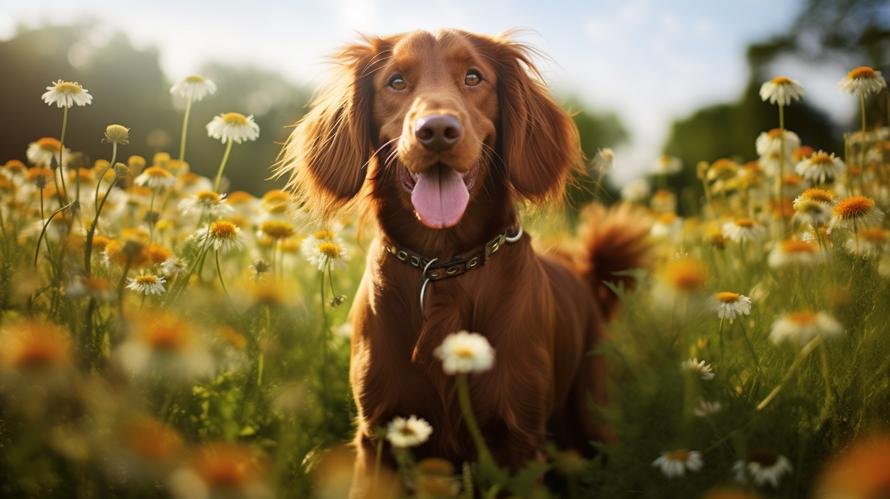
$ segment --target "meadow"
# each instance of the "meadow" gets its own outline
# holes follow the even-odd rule
[[[57,136],[37,137],[0,168],[0,478],[0,491],[7,497],[346,497],[352,470],[349,446],[355,413],[347,380],[350,328],[345,319],[374,229],[361,227],[354,212],[328,222],[311,219],[286,191],[270,190],[259,196],[227,188],[226,171],[246,167],[229,158],[239,144],[264,138],[251,117],[234,112],[219,113],[206,127],[208,137],[186,135],[190,110],[217,90],[212,81],[193,75],[170,90],[186,103],[179,149],[145,158],[126,153],[131,131],[108,115],[107,157],[87,164],[65,137],[82,107],[102,98],[75,82],[50,82],[42,99],[58,111]],[[884,213],[890,206],[890,128],[866,122],[866,108],[888,96],[881,72],[862,66],[843,76],[837,98],[858,99],[862,127],[844,135],[844,151],[817,151],[801,143],[783,112],[805,96],[799,82],[780,76],[763,84],[760,97],[776,106],[776,128],[751,139],[750,158],[703,158],[696,168],[702,194],[696,213],[678,212],[677,194],[665,186],[685,166],[669,156],[658,159],[649,178],[625,186],[622,197],[651,222],[651,265],[628,272],[637,282],[632,288],[616,288],[622,308],[600,348],[609,361],[610,405],[601,409],[616,436],[593,460],[549,447],[545,458],[512,475],[486,462],[456,467],[434,459],[415,463],[410,450],[425,439],[423,422],[401,419],[379,433],[396,450],[400,466],[396,475],[380,471],[378,497],[398,497],[403,483],[415,497],[548,497],[554,494],[567,497],[776,497],[877,498],[890,494],[890,327],[890,234]],[[576,244],[575,222],[558,210],[528,211],[525,223],[540,249]],[[218,140],[220,163],[213,179],[189,171],[188,142]],[[602,151],[592,162],[600,175],[609,168],[611,151]]]

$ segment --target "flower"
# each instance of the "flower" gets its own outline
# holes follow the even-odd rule
[[[682,169],[682,163],[679,158],[665,154],[662,154],[654,164],[653,173],[663,175],[668,175],[680,172]]]
[[[623,200],[630,202],[640,202],[650,195],[650,186],[646,179],[640,178],[627,183],[621,190],[621,196]]]
[[[200,337],[192,325],[179,317],[166,311],[143,311],[130,321],[129,336],[114,352],[115,359],[124,370],[134,376],[159,376],[159,380],[167,377],[178,380],[186,380],[211,374],[213,367],[213,359],[204,347]]]
[[[880,223],[883,218],[884,214],[879,208],[877,208],[873,199],[863,196],[851,196],[840,201],[833,207],[833,216],[830,224],[832,229],[836,228],[845,229],[852,229],[876,225]]]
[[[773,343],[777,344],[788,341],[803,345],[815,337],[819,336],[826,337],[835,337],[843,334],[843,327],[830,314],[823,312],[814,312],[807,310],[802,310],[785,314],[773,323],[769,338]]]
[[[61,150],[62,146],[59,140],[51,137],[43,137],[34,142],[30,143],[26,152],[26,156],[29,162],[36,166],[43,167],[53,167],[58,165]],[[71,157],[66,147],[66,159]]]
[[[749,478],[753,481],[756,486],[763,486],[769,483],[773,488],[778,487],[781,478],[792,471],[792,467],[790,462],[785,456],[762,450],[756,450],[749,453],[745,460],[739,460],[734,463],[733,469],[739,482],[748,483]]]
[[[432,426],[425,420],[416,416],[412,415],[407,418],[399,417],[394,418],[388,425],[386,435],[387,439],[393,446],[403,448],[414,447],[426,442],[433,431]]]
[[[187,267],[184,261],[177,257],[170,257],[161,263],[160,267],[163,274],[167,277],[173,277],[186,273]]]
[[[709,401],[701,399],[697,405],[693,410],[693,414],[698,417],[706,417],[718,413],[722,408],[722,404],[718,401]]]
[[[169,485],[174,497],[182,499],[198,498],[207,499],[239,498],[250,499],[270,498],[274,496],[265,480],[267,465],[257,452],[244,445],[232,443],[208,443],[199,447],[192,458],[189,466],[179,469],[170,475]]]
[[[799,175],[812,184],[823,184],[833,182],[843,171],[845,167],[844,163],[832,153],[828,153],[820,150],[814,153],[796,164],[795,171]]]
[[[245,116],[239,113],[231,112],[218,115],[206,126],[208,134],[211,138],[219,139],[223,142],[233,141],[237,143],[256,140],[259,135],[259,127],[254,121],[252,116]]]
[[[286,239],[294,235],[295,231],[293,224],[283,220],[269,219],[264,221],[260,225],[260,232],[273,239],[279,240],[280,239]]]
[[[783,76],[778,76],[762,84],[759,94],[762,100],[771,104],[777,104],[781,106],[788,105],[793,101],[798,100],[804,95],[803,87],[796,81],[790,78]]]
[[[136,185],[148,187],[152,189],[159,189],[171,187],[176,183],[176,178],[167,170],[159,166],[152,166],[145,169],[141,174],[136,177],[135,181]]]
[[[731,321],[735,318],[742,315],[749,315],[751,309],[752,301],[749,297],[733,292],[724,291],[715,293],[712,298],[712,304],[716,311],[720,319],[728,319]]]
[[[31,375],[69,365],[72,352],[70,338],[66,330],[54,324],[42,321],[29,320],[13,322],[5,325],[0,331],[0,369],[7,369],[14,370]]]
[[[80,106],[91,105],[92,97],[86,89],[82,87],[79,83],[61,80],[57,80],[50,86],[46,87],[46,91],[42,96],[43,101],[49,105],[56,104],[58,108],[70,108],[75,105]]]
[[[823,226],[830,221],[832,212],[831,207],[833,196],[830,192],[820,189],[811,188],[805,191],[793,201],[792,206],[795,211],[793,219],[796,223],[803,224],[808,224],[814,228]]]
[[[890,434],[878,434],[854,442],[850,447],[831,459],[820,480],[815,499],[836,499],[840,498],[861,499],[885,497],[890,486],[890,470],[887,465],[890,460]]]
[[[881,255],[888,246],[888,242],[890,242],[890,231],[877,227],[867,227],[860,230],[846,241],[845,247],[851,254],[864,257],[876,257]]]
[[[477,333],[473,333],[462,330],[447,336],[443,342],[434,352],[435,356],[442,360],[444,373],[451,375],[482,372],[492,368],[494,361],[494,350],[485,337]]]
[[[683,449],[677,449],[675,450],[663,452],[658,458],[653,461],[652,465],[661,469],[662,473],[669,478],[685,476],[686,472],[697,472],[703,467],[703,461],[700,452]]]
[[[240,233],[240,228],[232,222],[227,220],[217,220],[198,230],[194,236],[202,245],[207,245],[211,246],[217,251],[224,253],[241,246]]]
[[[339,267],[343,265],[348,257],[347,252],[341,240],[332,231],[326,230],[320,230],[309,236],[304,239],[301,244],[301,251],[305,258],[314,266],[323,271],[327,267]],[[262,224],[264,226],[273,222],[275,220],[268,220]]]
[[[751,241],[754,242],[762,240],[766,235],[766,229],[761,225],[749,218],[739,218],[732,222],[728,222],[723,225],[723,235],[728,239],[738,243]]]
[[[189,101],[200,101],[206,97],[215,93],[217,89],[216,84],[212,81],[199,75],[190,75],[173,85],[170,89],[170,93],[176,97],[180,97]]]
[[[707,381],[714,378],[715,374],[711,365],[704,361],[696,358],[691,358],[681,362],[681,369],[685,372],[696,374],[703,380]]]
[[[233,213],[234,209],[228,204],[224,203],[226,196],[225,194],[219,194],[210,190],[201,190],[180,201],[178,208],[183,215],[188,215],[194,213],[204,214],[205,213],[215,218]]]
[[[120,145],[125,145],[129,144],[129,129],[120,124],[111,124],[106,127],[104,138],[107,142],[114,143]]]
[[[782,138],[784,134],[784,149],[786,157],[790,157],[794,151],[800,147],[801,143],[799,137],[794,132],[787,130],[783,130],[775,127],[767,132],[762,132],[757,138],[755,144],[758,155],[763,156],[768,156],[772,154],[780,154],[782,150]]]
[[[127,288],[143,295],[159,295],[165,292],[165,286],[166,280],[163,276],[159,276],[152,274],[141,274],[134,278],[127,278]]]
[[[845,78],[839,82],[839,86],[844,90],[852,94],[856,94],[864,96],[874,93],[879,93],[882,89],[886,87],[886,81],[880,72],[868,66],[860,66],[850,71]]]
[[[823,262],[827,256],[825,252],[818,247],[814,242],[795,239],[789,239],[780,242],[770,253],[768,257],[768,264],[774,268],[778,268],[789,265],[809,265]]]
[[[111,446],[107,451],[109,460],[113,462],[116,469],[124,473],[124,477],[146,477],[155,478],[170,470],[181,458],[184,448],[183,439],[175,429],[149,416],[130,416],[115,424]]]

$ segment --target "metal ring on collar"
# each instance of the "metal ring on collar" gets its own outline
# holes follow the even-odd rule
[[[517,233],[513,236],[510,236],[505,234],[505,240],[509,243],[514,243],[518,241],[523,235],[523,230],[522,226],[520,226]]]

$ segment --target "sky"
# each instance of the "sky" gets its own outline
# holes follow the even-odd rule
[[[613,178],[620,184],[641,174],[659,154],[671,122],[702,105],[737,99],[748,77],[744,56],[746,45],[787,29],[801,6],[802,0],[591,0],[587,1],[477,0],[384,1],[380,0],[220,0],[212,1],[168,0],[116,2],[92,0],[0,0],[0,40],[12,37],[18,24],[68,23],[95,18],[128,34],[137,47],[155,46],[160,49],[163,69],[172,82],[194,72],[206,61],[251,65],[277,70],[296,83],[318,86],[329,70],[324,58],[338,47],[357,38],[357,33],[386,34],[418,29],[453,27],[484,33],[499,33],[514,27],[527,29],[520,38],[546,53],[548,59],[539,62],[548,83],[558,95],[574,95],[585,105],[618,113],[631,133],[631,142],[617,150]],[[853,106],[836,93],[837,75],[846,72],[842,67],[835,71],[804,66],[792,60],[775,69],[803,81],[815,103],[837,118],[844,118]]]

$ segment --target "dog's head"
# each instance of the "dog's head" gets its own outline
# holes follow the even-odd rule
[[[561,191],[568,172],[581,160],[577,131],[569,116],[549,98],[525,46],[502,38],[481,36],[449,29],[435,34],[420,31],[386,37],[369,38],[341,50],[335,57],[341,71],[327,88],[323,88],[289,139],[278,173],[290,173],[292,185],[310,206],[328,214],[357,196],[371,171],[384,172],[398,184],[402,206],[427,228],[442,229],[459,225],[472,198],[480,194],[483,181],[498,171],[517,195],[536,202]]]

